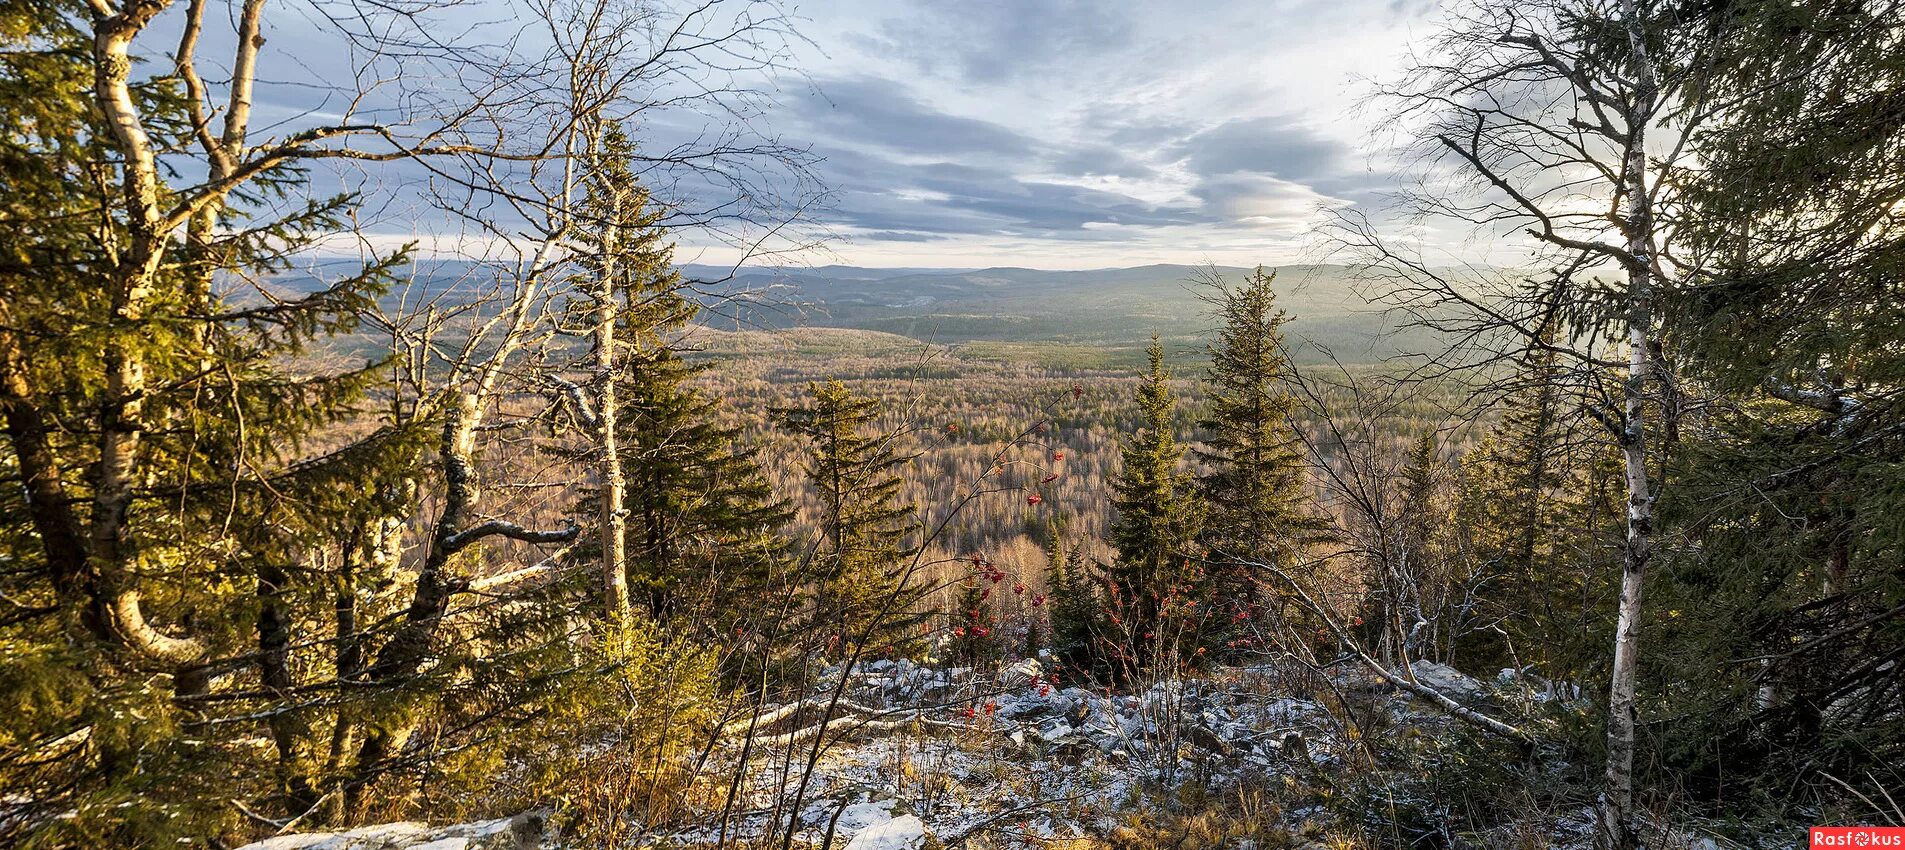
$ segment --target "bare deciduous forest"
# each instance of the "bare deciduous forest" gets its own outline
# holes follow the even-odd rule
[[[864,75],[815,78],[836,33],[773,0],[485,0],[481,3],[236,0],[10,0],[0,7],[0,426],[0,844],[25,848],[937,850],[1268,850],[1272,848],[1773,848],[1809,840],[1808,827],[1905,828],[1905,12],[1895,0],[1464,0],[1404,11],[1406,62],[1365,83],[1364,153],[1391,170],[1378,192],[1239,167],[1219,126],[1146,151],[1134,124],[1106,134],[1179,175],[1214,169],[1172,206],[1088,166],[1068,185],[1003,123],[925,111]],[[1046,272],[998,255],[960,265],[824,266],[857,243],[955,262],[985,233],[1032,250],[1112,251],[1152,227],[1308,246],[1247,265],[1183,262]],[[836,126],[900,153],[881,168],[806,144],[778,124],[819,135]],[[1269,138],[1259,115],[1243,152],[1322,162],[1322,134]],[[912,229],[874,229],[866,182],[916,180],[878,197]],[[965,215],[1021,215],[1043,201],[1062,226],[973,226]],[[1036,158],[1001,200],[983,159]],[[820,120],[789,105],[830,85],[837,94]],[[1113,39],[1066,10],[1066,39]],[[850,53],[906,32],[836,39]],[[1003,16],[1031,28],[1042,5]]]

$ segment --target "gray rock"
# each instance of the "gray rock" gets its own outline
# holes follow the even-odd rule
[[[1409,666],[1417,682],[1451,697],[1469,699],[1481,696],[1485,689],[1481,682],[1446,665],[1424,660],[1417,660]]]
[[[544,845],[547,827],[545,815],[538,811],[505,818],[433,828],[421,823],[403,822],[362,827],[342,832],[294,834],[274,837],[243,846],[238,850],[534,850]]]

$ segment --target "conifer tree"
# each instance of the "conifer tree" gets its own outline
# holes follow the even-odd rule
[[[990,597],[991,584],[984,575],[975,573],[960,582],[953,616],[952,641],[952,654],[960,663],[976,669],[994,657],[998,649],[997,623]]]
[[[786,553],[778,531],[792,516],[786,501],[776,498],[750,451],[740,446],[741,427],[721,424],[719,403],[691,382],[705,367],[682,358],[676,336],[700,310],[686,295],[660,220],[664,213],[630,169],[633,147],[618,126],[604,128],[578,230],[580,298],[571,306],[591,335],[596,407],[582,412],[592,427],[592,444],[578,455],[602,471],[587,513],[598,517],[597,545],[582,551],[602,558],[611,613],[619,610],[616,587],[633,598],[652,620],[680,622],[677,615],[693,612],[706,627],[727,622],[761,601],[756,591]]]
[[[315,645],[329,601],[327,577],[310,569],[340,517],[367,501],[362,482],[406,473],[416,432],[384,432],[347,450],[313,455],[379,376],[378,361],[343,365],[315,357],[335,335],[353,332],[406,258],[401,252],[317,281],[301,295],[270,294],[250,283],[285,273],[325,235],[343,229],[353,198],[321,197],[274,214],[267,200],[305,192],[299,142],[268,150],[245,145],[247,108],[193,122],[198,93],[181,91],[178,77],[140,77],[130,44],[157,7],[107,15],[68,2],[12,4],[0,10],[0,169],[7,189],[0,201],[0,468],[14,484],[0,498],[0,559],[10,564],[0,582],[11,613],[0,621],[0,691],[30,682],[40,708],[0,717],[0,765],[39,763],[30,775],[0,769],[0,785],[52,789],[33,803],[78,813],[56,822],[20,808],[5,826],[43,824],[49,845],[134,846],[216,834],[234,817],[221,794],[254,795],[279,811],[303,812],[314,802],[310,726],[327,712],[289,696],[298,683],[294,647]],[[228,760],[182,741],[181,724],[211,721],[254,731],[277,749],[276,758]],[[77,732],[90,743],[50,761],[19,747]],[[199,153],[236,170],[209,180],[178,177]],[[194,794],[184,775],[221,778],[217,793]],[[197,74],[182,56],[178,73]]]
[[[1185,624],[1165,621],[1165,615],[1184,599],[1196,599],[1203,595],[1187,562],[1202,519],[1191,474],[1182,470],[1185,453],[1175,436],[1176,405],[1161,342],[1155,334],[1147,350],[1149,366],[1138,389],[1139,429],[1124,440],[1120,452],[1122,467],[1114,484],[1115,517],[1110,537],[1117,554],[1108,576],[1128,645],[1112,649],[1126,656],[1122,660],[1144,665],[1176,654]]]
[[[1448,590],[1448,578],[1442,543],[1448,525],[1445,507],[1440,496],[1440,461],[1438,440],[1433,432],[1424,432],[1414,441],[1401,470],[1399,538],[1391,567],[1377,588],[1375,608],[1363,618],[1380,638],[1372,643],[1380,655],[1402,664],[1429,653],[1417,649],[1425,639],[1434,649],[1434,636],[1417,634],[1415,624],[1433,621],[1439,626],[1441,617],[1427,617],[1428,612],[1439,612],[1437,597]]]
[[[1569,636],[1592,626],[1596,613],[1581,604],[1590,577],[1597,573],[1590,557],[1594,541],[1619,514],[1602,491],[1613,473],[1609,454],[1564,415],[1565,373],[1554,354],[1535,349],[1522,358],[1501,404],[1502,415],[1464,459],[1459,514],[1471,554],[1483,572],[1496,576],[1499,591],[1480,601],[1482,616],[1500,623],[1503,631],[1477,635],[1471,651],[1483,654],[1491,665],[1512,663],[1501,636],[1512,642],[1522,663],[1539,665],[1547,675],[1568,676],[1589,660]],[[1558,331],[1550,326],[1541,338],[1555,342]]]
[[[1290,570],[1302,552],[1319,538],[1328,523],[1304,514],[1304,465],[1290,418],[1296,403],[1284,385],[1292,370],[1283,346],[1282,327],[1289,317],[1275,305],[1274,274],[1258,266],[1238,288],[1216,283],[1211,298],[1223,323],[1216,343],[1207,348],[1211,359],[1207,372],[1208,412],[1198,424],[1205,443],[1194,452],[1207,470],[1197,482],[1208,512],[1201,541],[1214,555],[1212,601],[1225,605],[1222,621],[1242,624],[1263,614],[1259,577],[1237,560],[1268,562]],[[1230,629],[1217,627],[1208,638],[1219,642]]]
[[[910,459],[896,452],[892,435],[872,433],[880,414],[879,400],[855,394],[838,380],[809,384],[810,405],[775,409],[771,413],[782,428],[808,442],[806,473],[819,498],[819,538],[807,567],[814,587],[814,618],[832,629],[837,650],[848,652],[855,642],[898,641],[925,617],[918,604],[925,591],[924,580],[911,567],[916,549],[907,541],[917,528],[913,507],[900,501],[900,468]]]
[[[1079,551],[1067,545],[1067,524],[1063,515],[1055,513],[1049,521],[1049,540],[1046,549],[1045,582],[1048,594],[1045,604],[1049,617],[1051,650],[1061,666],[1077,670],[1090,669],[1095,629],[1101,614],[1101,601]]]

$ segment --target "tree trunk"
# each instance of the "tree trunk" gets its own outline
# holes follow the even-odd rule
[[[259,668],[261,684],[272,691],[277,701],[267,722],[278,755],[277,778],[285,817],[299,818],[316,804],[317,794],[310,780],[309,750],[304,719],[288,710],[296,682],[290,666],[291,621],[280,600],[287,587],[287,574],[278,564],[266,563],[259,568],[257,590],[260,606],[256,627],[259,647]]]
[[[1648,382],[1654,375],[1651,357],[1654,289],[1651,246],[1654,240],[1651,202],[1645,177],[1648,164],[1644,146],[1657,92],[1634,0],[1623,0],[1622,5],[1636,77],[1634,98],[1626,119],[1629,138],[1626,145],[1623,188],[1626,204],[1624,225],[1628,258],[1627,326],[1629,361],[1624,383],[1620,439],[1627,492],[1627,533],[1611,677],[1607,727],[1607,762],[1599,809],[1599,844],[1607,850],[1628,850],[1636,845],[1633,775],[1636,716],[1635,700],[1640,618],[1645,575],[1652,556],[1654,501],[1647,465],[1645,420]]]
[[[617,258],[622,187],[609,187],[614,207],[604,216],[607,222],[592,296],[595,301],[595,378],[598,383],[597,414],[602,488],[599,515],[605,609],[611,620],[625,621],[630,609],[626,559],[626,535],[625,482],[618,441],[617,376],[615,366],[615,325],[617,317],[614,268]]]

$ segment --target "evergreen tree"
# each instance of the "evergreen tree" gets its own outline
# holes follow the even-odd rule
[[[1187,623],[1181,616],[1198,599],[1208,597],[1190,563],[1192,545],[1198,533],[1201,512],[1190,473],[1183,471],[1184,453],[1175,436],[1175,402],[1160,340],[1155,334],[1147,350],[1149,366],[1136,395],[1140,414],[1139,430],[1125,439],[1120,451],[1122,466],[1114,485],[1115,518],[1110,535],[1117,556],[1107,576],[1125,645],[1105,648],[1117,654],[1123,676],[1142,666],[1177,662],[1187,642]]]
[[[1208,347],[1211,362],[1207,372],[1208,410],[1199,424],[1205,443],[1194,452],[1207,471],[1198,479],[1198,491],[1208,508],[1200,539],[1214,557],[1211,601],[1225,606],[1208,637],[1214,647],[1265,613],[1262,582],[1254,570],[1236,561],[1264,561],[1289,570],[1328,527],[1324,520],[1304,515],[1304,466],[1290,419],[1296,403],[1284,385],[1292,370],[1283,347],[1282,325],[1289,319],[1276,305],[1273,274],[1258,266],[1239,288],[1216,283],[1212,299],[1223,322],[1216,343]],[[1279,616],[1290,613],[1279,604]]]
[[[1441,465],[1438,440],[1433,432],[1425,432],[1414,441],[1402,468],[1399,498],[1399,538],[1396,542],[1395,567],[1375,589],[1374,608],[1363,615],[1367,630],[1379,636],[1372,644],[1380,656],[1404,664],[1406,659],[1437,655],[1435,636],[1418,634],[1414,624],[1431,621],[1428,615],[1446,612],[1439,604],[1451,587],[1444,540],[1449,524],[1446,508],[1441,497]],[[1434,617],[1437,626],[1441,617]]]
[[[686,295],[660,220],[664,213],[630,170],[632,146],[618,127],[605,128],[579,229],[579,297],[570,312],[585,317],[596,347],[590,358],[599,384],[595,440],[576,457],[600,462],[613,451],[616,487],[607,481],[588,497],[585,513],[625,525],[621,533],[596,535],[595,555],[612,539],[621,540],[621,579],[652,620],[717,628],[757,611],[766,601],[761,592],[769,576],[787,559],[785,543],[777,532],[793,515],[786,501],[775,497],[751,450],[741,447],[741,426],[722,424],[719,402],[692,382],[707,367],[682,358],[677,335],[696,315],[700,307]],[[612,490],[620,510],[604,515]],[[603,321],[612,322],[612,333],[604,333]]]
[[[997,656],[998,648],[997,623],[990,597],[992,582],[984,572],[976,572],[960,582],[953,619],[951,650],[953,657],[966,666],[978,669]]]
[[[1676,240],[1701,264],[1686,283],[1663,294],[1667,329],[1695,389],[1716,398],[1670,467],[1677,479],[1662,511],[1688,533],[1659,592],[1667,613],[1651,623],[1682,649],[1663,663],[1658,682],[1701,682],[1696,692],[1667,691],[1666,758],[1698,793],[1737,800],[1743,783],[1781,801],[1805,799],[1804,783],[1823,797],[1848,798],[1822,777],[1868,776],[1897,788],[1896,766],[1905,755],[1905,680],[1895,659],[1905,652],[1905,522],[1905,348],[1898,343],[1905,318],[1905,106],[1905,19],[1896,3],[1877,0],[1730,0],[1713,4],[1678,4],[1707,60],[1697,65],[1709,102],[1728,101],[1697,139],[1701,168],[1685,174],[1684,203],[1673,212]]]
[[[837,379],[809,385],[810,406],[773,409],[772,414],[781,427],[808,442],[806,473],[819,499],[819,538],[808,569],[814,585],[814,614],[816,621],[830,625],[838,652],[851,652],[856,640],[871,644],[908,642],[908,632],[926,617],[918,605],[926,589],[924,577],[912,568],[915,549],[906,542],[916,529],[913,507],[900,501],[901,478],[897,472],[910,459],[896,452],[892,435],[871,433],[881,412],[878,400],[857,395]]]
[[[139,76],[142,63],[121,53],[154,9],[107,15],[64,1],[0,6],[0,261],[0,474],[13,482],[0,493],[0,596],[10,603],[0,625],[0,691],[32,698],[0,720],[0,787],[42,789],[0,825],[0,844],[26,828],[48,846],[171,846],[238,827],[227,799],[239,796],[299,815],[317,800],[311,739],[337,706],[294,695],[306,666],[296,655],[327,644],[334,577],[318,569],[344,519],[374,500],[363,483],[413,473],[418,429],[393,428],[338,451],[331,429],[354,416],[382,363],[316,357],[339,335],[354,331],[406,257],[400,252],[320,281],[299,296],[267,295],[249,284],[287,272],[324,237],[344,228],[352,198],[324,197],[270,211],[307,190],[304,172],[289,155],[266,156],[243,146],[243,116],[221,115],[210,131],[192,120],[193,99],[174,76]],[[210,728],[246,730],[276,747],[275,760],[202,743]],[[211,146],[246,168],[243,176],[209,186],[187,162]],[[86,744],[49,759],[34,746],[70,735]]]
[[[1595,556],[1620,515],[1607,491],[1619,474],[1605,445],[1564,416],[1564,372],[1553,353],[1537,350],[1525,356],[1507,385],[1500,418],[1464,459],[1459,515],[1467,546],[1481,573],[1492,576],[1500,590],[1479,600],[1478,618],[1502,628],[1474,634],[1468,651],[1481,657],[1477,666],[1508,665],[1518,659],[1556,677],[1573,676],[1600,654],[1568,637],[1598,625],[1606,611],[1587,603],[1593,587],[1610,568]],[[1559,338],[1552,326],[1541,337],[1551,344]]]
[[[1053,654],[1060,665],[1069,669],[1082,671],[1091,669],[1094,637],[1102,614],[1101,601],[1091,577],[1085,573],[1086,565],[1078,550],[1067,546],[1067,523],[1063,516],[1055,513],[1049,521],[1049,540],[1046,549],[1045,582],[1048,594],[1045,604],[1050,625],[1050,641]]]

